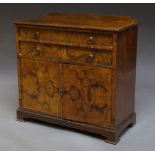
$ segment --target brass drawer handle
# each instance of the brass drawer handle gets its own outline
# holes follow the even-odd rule
[[[23,56],[21,52],[18,52],[18,56],[20,57]]]
[[[38,31],[34,33],[34,39],[38,39],[40,37],[40,33]]]
[[[37,46],[36,49],[36,56],[40,56],[40,47]]]
[[[94,54],[89,54],[91,55],[88,55],[86,59],[86,63],[92,63],[94,59]]]
[[[94,43],[94,39],[93,36],[89,36],[88,40],[88,44],[93,44]]]

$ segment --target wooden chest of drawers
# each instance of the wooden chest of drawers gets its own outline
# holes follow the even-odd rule
[[[128,126],[132,126],[135,122],[134,100],[135,88],[136,59],[137,29],[137,21],[129,17],[86,15],[74,14],[51,13],[44,16],[28,20],[23,20],[16,22],[16,35],[17,51],[19,86],[19,107],[17,111],[17,119],[21,121],[30,118],[36,119],[76,129],[87,131],[93,133],[99,134],[105,137],[107,142],[115,144],[118,142],[120,135]]]

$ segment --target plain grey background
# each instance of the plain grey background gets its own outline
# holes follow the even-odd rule
[[[154,143],[155,135],[155,60],[155,22],[154,18],[155,12],[155,4],[0,4],[0,150],[155,150],[155,141]],[[21,123],[16,121],[16,110],[18,106],[18,97],[17,74],[16,60],[15,37],[15,28],[13,22],[20,19],[33,17],[48,13],[49,12],[69,12],[92,13],[107,15],[125,15],[135,17],[139,22],[138,44],[137,63],[136,92],[136,102],[137,124],[132,128],[126,131],[121,138],[119,143],[115,146],[104,142],[101,137],[91,135],[71,130],[67,130],[63,128],[45,124],[44,123],[30,122]]]

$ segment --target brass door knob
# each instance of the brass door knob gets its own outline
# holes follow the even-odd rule
[[[94,59],[94,54],[89,54],[91,55],[88,55],[86,59],[86,63],[92,63]]]
[[[88,44],[93,44],[94,43],[94,39],[93,36],[89,36],[88,40]]]
[[[34,39],[38,39],[40,37],[40,33],[38,31],[34,33]]]

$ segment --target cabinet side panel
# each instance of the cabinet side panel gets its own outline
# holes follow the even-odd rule
[[[21,69],[20,62],[20,58],[18,56],[20,50],[19,45],[19,34],[20,30],[19,32],[20,27],[16,25],[16,55],[17,63],[18,77],[18,88],[19,102],[19,107],[21,104],[21,85],[20,87],[21,83],[21,77],[20,74],[21,76],[20,71],[20,67]]]
[[[116,112],[116,126],[118,125],[124,120],[131,114],[134,113],[135,92],[135,88],[136,70],[136,61],[137,41],[137,27],[132,27],[134,28],[131,28],[118,34],[118,46],[117,65],[117,74],[116,93],[116,107],[117,105]]]

